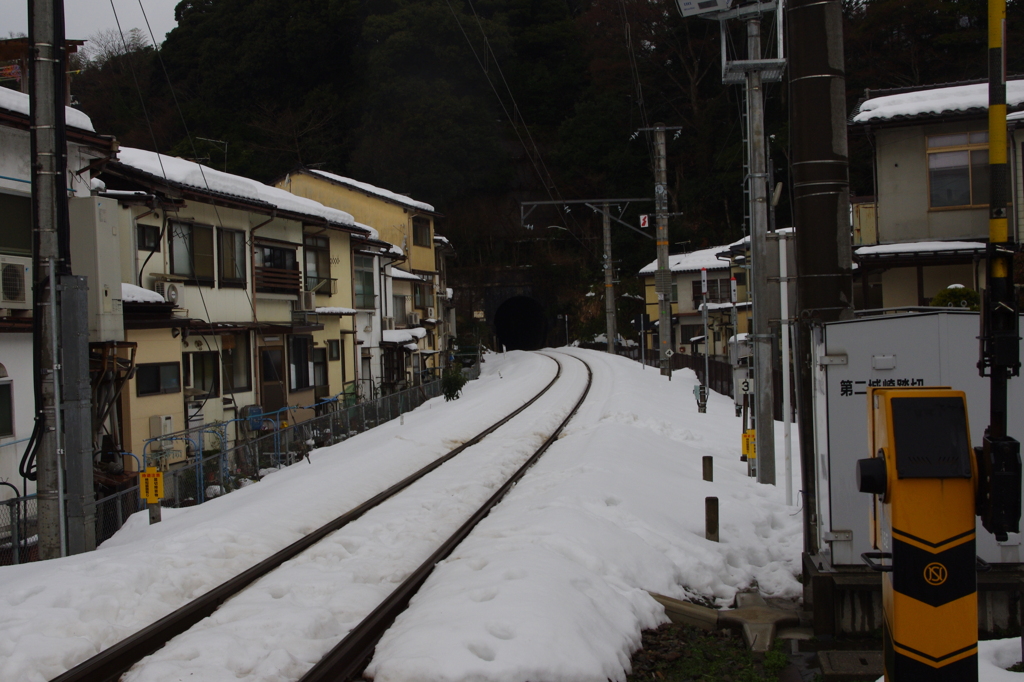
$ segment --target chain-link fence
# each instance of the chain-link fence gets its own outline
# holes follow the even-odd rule
[[[25,497],[19,497],[0,502],[0,565],[9,565],[29,562],[37,559],[37,507],[35,494]]]

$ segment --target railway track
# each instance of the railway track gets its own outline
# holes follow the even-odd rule
[[[396,495],[472,446],[476,445],[531,406],[553,387],[562,376],[562,363],[548,355],[559,367],[553,379],[531,399],[466,442],[354,508],[161,619],[55,678],[51,682],[115,682],[135,664],[215,612],[225,601],[238,594],[255,582]],[[435,565],[451,552],[505,495],[558,437],[564,427],[576,412],[588,393],[592,376],[590,367],[580,360],[587,367],[587,387],[565,418],[544,442],[514,474],[450,537],[332,650],[303,677],[301,681],[352,679],[364,669],[379,638],[427,578]]]

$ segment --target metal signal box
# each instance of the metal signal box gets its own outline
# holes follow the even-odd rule
[[[858,461],[857,480],[859,491],[873,493],[872,518],[873,543],[877,551],[863,553],[863,558],[872,568],[883,572],[883,635],[885,682],[974,682],[978,680],[978,623],[975,502],[977,468],[971,448],[965,392],[942,388],[868,388],[868,441],[872,458]]]

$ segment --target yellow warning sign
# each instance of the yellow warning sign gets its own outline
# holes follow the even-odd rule
[[[746,456],[749,459],[756,459],[756,429],[747,429],[742,435],[742,454]]]
[[[948,574],[947,568],[941,563],[934,562],[927,565],[924,569],[924,580],[930,585],[936,586],[941,585],[947,580]]]
[[[154,467],[148,467],[145,472],[139,474],[139,487],[140,497],[148,503],[158,503],[164,496],[164,486],[163,473],[159,471]]]

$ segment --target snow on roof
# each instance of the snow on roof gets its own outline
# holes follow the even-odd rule
[[[393,330],[386,330],[382,331],[382,341],[386,343],[406,344],[411,342],[413,343],[418,339],[423,339],[426,335],[426,330],[422,328],[418,327],[416,328]]]
[[[914,242],[876,245],[859,247],[854,251],[857,256],[892,255],[903,253],[942,252],[953,251],[973,251],[978,252],[986,250],[986,244],[978,242],[948,241],[950,242]]]
[[[315,307],[315,314],[340,315],[353,315],[357,312],[355,309],[339,307],[332,307],[329,306],[325,307]]]
[[[669,267],[671,272],[683,272],[698,271],[703,268],[710,270],[723,270],[729,268],[729,263],[717,258],[715,255],[727,247],[718,246],[684,254],[669,255]],[[640,274],[654,274],[657,270],[657,259],[640,270]]]
[[[391,272],[392,278],[397,279],[417,281],[424,281],[423,278],[419,276],[396,267],[392,267]]]
[[[701,304],[697,310],[702,310],[706,304],[708,310],[710,311],[726,309],[731,309],[735,306],[731,302],[718,303]],[[740,308],[750,306],[752,302],[746,301],[736,303],[735,307]]]
[[[700,335],[700,336],[691,337],[689,340],[691,343],[699,341],[703,341],[705,337],[704,335]]]
[[[401,204],[427,211],[434,212],[434,207],[429,204],[417,201],[403,195],[365,183],[320,170],[306,169],[309,173],[320,176],[337,183],[349,186],[355,189]]]
[[[122,164],[181,185],[267,203],[282,210],[323,218],[332,223],[357,228],[352,216],[346,212],[324,206],[318,202],[298,196],[284,190],[264,184],[248,178],[219,171],[188,160],[129,147],[120,147],[117,160]],[[373,228],[366,226],[361,229],[369,230],[372,238],[380,238]]]
[[[26,116],[30,115],[29,95],[8,88],[0,87],[0,108],[8,110]],[[82,111],[65,106],[65,116],[66,124],[70,127],[90,132],[95,132],[91,119]]]
[[[164,296],[159,293],[141,287],[130,283],[121,283],[121,298],[123,302],[130,303],[166,303]]]
[[[988,109],[988,83],[978,83],[976,84],[941,87],[874,97],[863,101],[851,119],[852,123],[865,123],[870,121],[889,120],[898,118],[961,112],[973,109]],[[1024,104],[1024,79],[1006,82],[1007,105],[1011,107]]]

